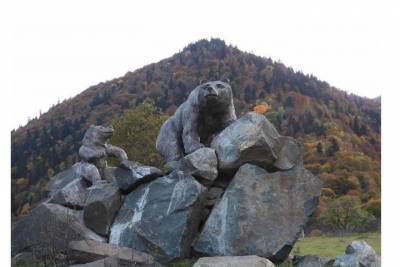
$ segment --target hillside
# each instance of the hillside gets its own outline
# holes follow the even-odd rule
[[[122,77],[90,87],[78,95],[54,106],[47,112],[24,126],[11,133],[12,143],[12,211],[17,216],[24,213],[45,196],[42,189],[52,175],[72,165],[77,159],[77,152],[84,132],[89,125],[109,123],[120,116],[125,111],[136,106],[146,100],[152,101],[160,113],[171,114],[183,102],[193,88],[203,79],[212,79],[229,78],[234,93],[236,110],[239,116],[260,102],[267,102],[271,109],[265,114],[282,134],[297,137],[304,145],[306,167],[323,179],[325,189],[320,207],[321,211],[328,199],[348,195],[357,198],[365,207],[380,202],[380,120],[381,112],[379,99],[370,99],[348,94],[329,85],[313,76],[303,74],[270,59],[256,56],[225,44],[221,39],[199,41],[189,45],[180,52],[171,57],[126,74]],[[380,210],[375,212],[375,216],[380,216]]]

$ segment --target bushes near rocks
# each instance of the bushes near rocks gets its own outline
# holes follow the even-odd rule
[[[367,212],[361,208],[360,200],[356,197],[346,195],[330,201],[327,205],[325,210],[320,213],[319,217],[320,221],[323,225],[328,227],[333,230],[339,232],[350,232],[358,228],[362,228],[365,224],[369,223],[375,218]]]

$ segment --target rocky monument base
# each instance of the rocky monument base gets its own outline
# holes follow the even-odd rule
[[[57,253],[66,253],[69,241],[86,239],[109,243],[117,246],[130,248],[150,254],[158,261],[165,262],[194,255],[215,256],[233,256],[256,255],[280,262],[286,258],[317,204],[321,185],[320,180],[302,167],[301,149],[295,140],[281,137],[269,121],[261,114],[249,113],[225,129],[215,137],[210,148],[201,148],[182,158],[171,173],[166,175],[158,168],[132,164],[131,169],[124,167],[106,167],[105,171],[112,177],[110,182],[92,183],[72,170],[56,175],[49,184],[49,194],[51,198],[15,224],[13,228],[13,255],[29,250],[46,237],[46,232],[53,232],[51,236]],[[46,248],[42,246],[40,256],[46,253]],[[44,229],[36,230],[39,225]]]
[[[12,226],[12,256],[25,252],[31,252],[37,257],[69,257],[70,262],[85,263],[88,259],[107,262],[113,251],[122,251],[118,260],[127,262],[127,255],[131,256],[130,262],[140,266],[151,266],[193,256],[240,256],[255,255],[276,262],[285,260],[317,205],[321,188],[321,181],[303,167],[302,149],[296,140],[290,137],[281,136],[264,115],[251,112],[238,119],[234,113],[231,90],[225,82],[211,82],[201,86],[189,100],[195,103],[185,102],[174,116],[174,123],[183,123],[188,115],[187,124],[174,129],[174,138],[183,138],[179,144],[170,142],[168,133],[171,121],[161,129],[157,144],[160,154],[174,152],[166,156],[168,163],[164,172],[157,168],[129,161],[124,150],[106,143],[114,131],[106,127],[92,126],[85,135],[83,145],[80,150],[82,161],[51,179],[48,186],[50,198]],[[107,155],[119,158],[119,166],[111,167],[107,165]],[[204,125],[205,118],[214,118],[214,124]],[[242,258],[241,261],[264,261],[257,258]],[[223,127],[215,127],[215,121],[224,123]],[[204,260],[210,266],[223,266]],[[222,258],[228,262],[232,259]]]

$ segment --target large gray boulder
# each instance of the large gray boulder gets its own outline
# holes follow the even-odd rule
[[[109,172],[112,172],[111,176],[113,176],[119,187],[122,192],[126,193],[130,192],[143,183],[147,183],[163,175],[163,172],[159,169],[155,167],[137,164],[133,164],[126,163],[124,167],[117,167],[109,168]]]
[[[302,150],[300,145],[293,137],[285,136],[281,136],[278,141],[278,144],[274,148],[277,158],[273,165],[280,170],[288,170],[292,168],[298,164],[302,164]]]
[[[49,197],[51,197],[60,189],[61,189],[71,182],[79,177],[76,173],[72,167],[60,172],[51,178],[50,179],[46,187],[46,191],[48,192]]]
[[[282,261],[287,257],[298,237],[315,208],[318,202],[321,188],[321,181],[300,165],[291,170],[271,173],[255,165],[245,164],[238,171],[219,202],[213,209],[205,224],[193,249],[202,254],[212,256],[255,255],[268,258],[274,261]]]
[[[181,161],[182,169],[186,172],[197,178],[205,180],[209,182],[213,181],[217,178],[218,174],[217,166],[218,168],[218,162],[216,154],[214,150],[210,148],[201,148],[190,154],[185,156]]]
[[[43,203],[33,210],[26,216],[17,221],[12,227],[12,241],[11,245],[12,255],[25,251],[33,252],[36,256],[41,257],[56,253],[67,251],[68,244],[71,240],[84,239],[89,239],[104,242],[104,238],[96,234],[84,225],[82,219],[82,211],[73,210],[57,204]]]
[[[254,255],[249,256],[235,256],[213,257],[208,257],[200,258],[192,267],[276,267],[273,263],[267,259]]]
[[[203,201],[206,189],[191,176],[179,171],[175,171],[167,176],[160,177],[148,184],[143,185],[139,187],[126,196],[125,200],[111,228],[109,242],[121,246],[129,247],[152,254],[159,261],[164,262],[179,258],[183,258],[189,256],[191,244],[201,219],[201,213],[203,205]]]
[[[73,171],[75,172],[74,176],[80,177],[86,180],[92,184],[94,184],[102,180],[102,178],[97,167],[94,165],[90,163],[81,161],[82,162],[75,163],[72,167]]]
[[[111,257],[115,259],[119,265],[114,266],[160,266],[151,255],[147,254],[143,252],[137,251],[131,248],[123,247],[116,246],[116,245],[88,240],[80,240],[78,241],[71,241],[69,244],[69,258],[76,263],[86,264],[84,263],[94,262],[86,266],[102,266],[105,262],[100,260],[112,261],[106,258]]]
[[[55,192],[53,196],[52,196],[48,202],[62,205],[68,207],[78,209],[82,209],[85,205],[88,194],[88,190],[89,184],[86,180],[79,178],[72,181],[62,188]]]
[[[210,148],[205,147],[199,149],[192,153],[187,155],[178,161],[170,162],[166,164],[166,168],[170,170],[174,169],[183,171],[184,172],[195,177],[197,179],[204,185],[210,185],[218,176],[218,160],[216,154],[214,150]]]
[[[360,240],[358,241],[353,241],[346,249],[345,253],[337,256],[333,265],[333,266],[338,267],[381,267],[381,260],[372,247],[368,245],[364,240]]]
[[[113,220],[121,205],[121,195],[119,191],[118,186],[114,183],[99,183],[89,188],[89,192],[88,196],[84,210],[83,218],[86,226],[94,231],[99,234],[106,236],[113,221]]]
[[[128,265],[121,265],[116,257],[108,257],[103,259],[102,259],[87,263],[81,264],[77,264],[71,265],[68,267],[113,267],[130,266]],[[132,263],[131,265],[133,265]]]
[[[226,128],[213,139],[211,146],[216,151],[219,162],[219,171],[230,172],[234,171],[244,164],[249,163],[254,164],[269,169],[274,169],[287,170],[292,168],[296,165],[301,163],[302,159],[301,147],[294,138],[281,136],[272,124],[267,120],[265,116],[254,112],[250,112],[233,123]]]

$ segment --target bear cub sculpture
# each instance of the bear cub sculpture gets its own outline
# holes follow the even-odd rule
[[[79,150],[79,155],[82,161],[77,163],[73,166],[76,175],[84,178],[92,183],[100,182],[104,176],[104,172],[107,166],[107,156],[113,156],[117,158],[122,167],[130,168],[127,154],[123,149],[107,143],[108,140],[112,137],[114,130],[112,127],[96,125],[91,125],[86,132],[82,141],[82,145]]]

